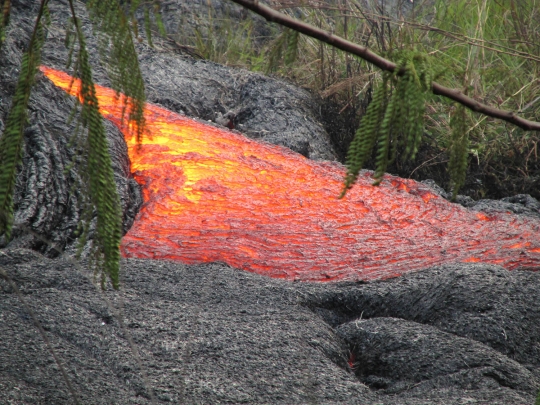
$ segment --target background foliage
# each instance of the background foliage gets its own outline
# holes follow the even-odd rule
[[[458,0],[449,2],[442,0],[407,1],[341,0],[329,1],[307,0],[274,0],[269,3],[276,9],[355,42],[369,47],[382,56],[395,61],[401,51],[415,49],[430,55],[436,80],[443,85],[459,89],[472,97],[490,105],[517,112],[529,120],[540,120],[540,82],[538,78],[540,63],[540,5],[537,0]],[[279,75],[319,94],[331,116],[330,127],[338,151],[343,159],[360,120],[371,100],[374,87],[383,78],[380,71],[362,60],[305,36],[292,36],[290,30],[262,24],[249,16],[237,24],[231,20],[232,4],[229,9],[207,8],[208,23],[201,24],[193,31],[180,29],[171,35],[180,43],[189,46],[202,57],[221,63]],[[540,161],[538,157],[539,135],[481,115],[465,112],[466,133],[470,139],[466,147],[469,168],[462,192],[476,198],[497,198],[519,193],[528,193],[540,199]],[[447,189],[451,188],[447,163],[457,164],[449,152],[450,145],[458,140],[451,130],[450,123],[455,113],[455,105],[442,97],[429,95],[426,108],[424,140],[413,163],[397,158],[388,169],[392,173],[417,179],[433,178]],[[375,153],[367,162],[367,168],[375,168]],[[298,44],[291,52],[290,43]]]

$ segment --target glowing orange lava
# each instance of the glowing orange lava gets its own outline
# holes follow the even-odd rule
[[[273,277],[295,280],[364,280],[386,278],[448,262],[485,262],[498,264],[510,269],[525,267],[540,268],[540,221],[504,213],[493,216],[468,210],[462,206],[448,202],[417,182],[387,175],[379,187],[373,187],[369,175],[364,175],[342,201],[338,199],[345,172],[340,164],[311,161],[282,147],[256,142],[236,133],[213,127],[150,104],[145,108],[148,131],[139,148],[129,130],[122,126],[122,109],[113,90],[96,86],[102,114],[118,126],[125,134],[134,177],[143,188],[144,204],[133,226],[123,239],[121,249],[126,257],[180,260],[186,263],[221,261],[235,267]],[[41,71],[58,86],[74,95],[79,91],[77,81],[70,88],[71,76],[42,66]]]

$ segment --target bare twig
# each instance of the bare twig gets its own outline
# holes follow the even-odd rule
[[[294,19],[267,6],[260,4],[258,0],[231,0],[234,2],[260,15],[269,21],[282,25],[319,40],[344,51],[356,55],[373,64],[383,70],[392,72],[396,69],[396,65],[392,62],[376,54],[366,47],[357,44],[301,21]],[[540,122],[533,121],[517,116],[514,112],[501,110],[479,102],[467,96],[456,89],[452,89],[433,82],[432,85],[432,92],[436,95],[440,95],[455,101],[459,103],[473,111],[495,118],[501,119],[517,126],[525,130],[540,130]]]

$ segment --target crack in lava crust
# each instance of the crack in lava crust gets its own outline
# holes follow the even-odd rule
[[[138,148],[133,132],[122,124],[122,108],[113,90],[96,85],[101,112],[125,134],[134,177],[143,188],[144,204],[132,227],[122,240],[121,250],[125,257],[178,260],[190,264],[204,262],[221,261],[238,268],[277,278],[316,281],[341,280],[369,280],[386,278],[448,262],[487,262],[501,265],[508,269],[523,267],[540,268],[540,220],[503,213],[491,215],[475,212],[445,200],[418,182],[387,175],[379,187],[373,187],[368,173],[364,174],[343,200],[338,200],[345,172],[343,166],[327,162],[315,162],[282,147],[257,142],[235,133],[207,125],[148,103],[145,112],[148,132]],[[43,66],[44,74],[57,85],[77,96],[79,83],[66,74]]]

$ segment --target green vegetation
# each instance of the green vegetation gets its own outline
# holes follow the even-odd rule
[[[47,15],[46,2],[42,1],[36,22],[27,50],[23,55],[20,72],[11,108],[3,135],[0,140],[0,234],[5,233],[7,238],[10,237],[13,221],[13,196],[15,185],[18,165],[22,158],[23,134],[24,128],[28,120],[28,104],[31,90],[40,61],[41,51],[45,36],[42,18]]]
[[[536,0],[461,0],[449,2],[441,0],[427,0],[416,2],[414,8],[379,9],[376,1],[368,1],[369,7],[361,0],[339,0],[323,3],[295,1],[282,1],[280,11],[356,43],[367,46],[375,52],[395,62],[405,50],[428,55],[436,80],[447,87],[455,88],[480,102],[517,113],[536,122],[540,116],[540,3]],[[192,46],[202,56],[220,63],[245,67],[251,70],[273,72],[317,93],[341,113],[343,126],[334,136],[336,145],[343,158],[354,135],[360,120],[373,96],[373,91],[382,80],[382,72],[363,60],[303,35],[292,40],[290,30],[247,18],[231,30],[231,16],[235,6],[231,5],[230,9],[220,14],[215,10],[208,8],[209,20],[195,32],[183,31],[174,34],[178,42]],[[457,190],[463,184],[462,191],[476,198],[489,197],[497,198],[518,193],[529,193],[540,199],[540,163],[537,146],[540,139],[538,132],[528,132],[499,120],[457,109],[454,103],[440,96],[427,95],[423,138],[415,161],[405,160],[402,153],[389,165],[388,170],[405,177],[434,178],[447,188]],[[463,135],[451,130],[451,124],[458,116],[465,121]],[[377,153],[375,149],[365,162],[367,168],[376,169]],[[464,176],[463,161],[469,164],[467,181]],[[465,152],[465,157],[450,151],[454,147]]]
[[[80,93],[81,105],[79,117],[82,125],[87,131],[86,142],[84,150],[88,156],[86,167],[87,175],[84,179],[90,190],[88,198],[91,203],[86,206],[86,211],[82,216],[86,218],[82,226],[86,229],[80,242],[81,248],[86,241],[87,230],[93,214],[94,206],[97,217],[96,235],[93,241],[98,266],[95,268],[101,270],[101,283],[103,288],[105,284],[105,275],[108,275],[115,289],[119,288],[119,262],[120,258],[119,249],[122,228],[120,203],[114,180],[114,175],[108,150],[107,136],[100,112],[91,70],[88,53],[84,36],[72,2],[70,2],[72,13],[72,21],[79,49],[75,70],[81,81],[81,89]],[[139,103],[144,103],[144,98]],[[142,106],[140,114],[142,118]]]
[[[119,289],[120,241],[122,234],[122,214],[109,153],[107,135],[99,109],[85,37],[72,0],[67,0],[71,16],[65,42],[69,50],[67,65],[73,67],[73,76],[81,81],[79,102],[72,114],[78,117],[78,124],[73,139],[80,149],[79,153],[86,157],[81,164],[85,167],[80,168],[83,184],[79,184],[82,190],[86,190],[85,201],[81,203],[82,215],[80,242],[81,248],[87,242],[90,224],[95,216],[96,226],[92,241],[93,260],[95,272],[99,273],[102,290],[108,277],[114,289]],[[127,96],[123,98],[124,108],[139,137],[145,130],[143,111],[145,100],[144,86],[133,41],[138,35],[135,13],[142,8],[147,39],[151,42],[151,28],[150,11],[159,12],[158,3],[135,0],[131,2],[120,2],[116,0],[89,0],[85,4],[98,35],[98,47],[102,62],[108,69],[113,88]],[[0,234],[9,239],[13,225],[13,197],[18,166],[22,160],[23,133],[28,121],[28,104],[40,61],[41,51],[47,36],[47,27],[49,23],[48,0],[41,0],[33,31],[22,60],[18,81],[4,131],[0,137]],[[8,281],[31,316],[57,366],[60,371],[75,404],[80,404],[79,399],[58,356],[39,321],[11,278],[4,270],[0,268],[0,277]],[[0,48],[9,34],[10,0],[0,0]],[[141,366],[140,356],[122,320],[104,295],[106,303],[112,313],[116,314],[130,345],[134,357]],[[159,30],[164,33],[163,24],[157,12],[153,18]],[[145,371],[140,367],[145,385],[150,387]],[[150,399],[155,402],[150,389]],[[79,263],[74,261],[75,267],[79,267]]]
[[[375,181],[374,186],[380,184],[390,162],[396,159],[400,148],[401,159],[414,159],[421,143],[423,131],[425,102],[426,94],[431,90],[432,72],[428,58],[423,54],[404,52],[397,64],[397,69],[392,73],[384,72],[382,81],[374,93],[374,97],[361,121],[359,129],[349,147],[347,158],[347,165],[348,171],[340,198],[344,196],[348,188],[352,186],[356,180],[360,171],[364,166],[376,143],[376,169],[373,177]],[[454,173],[463,168],[456,165]],[[404,72],[401,76],[397,73]]]

